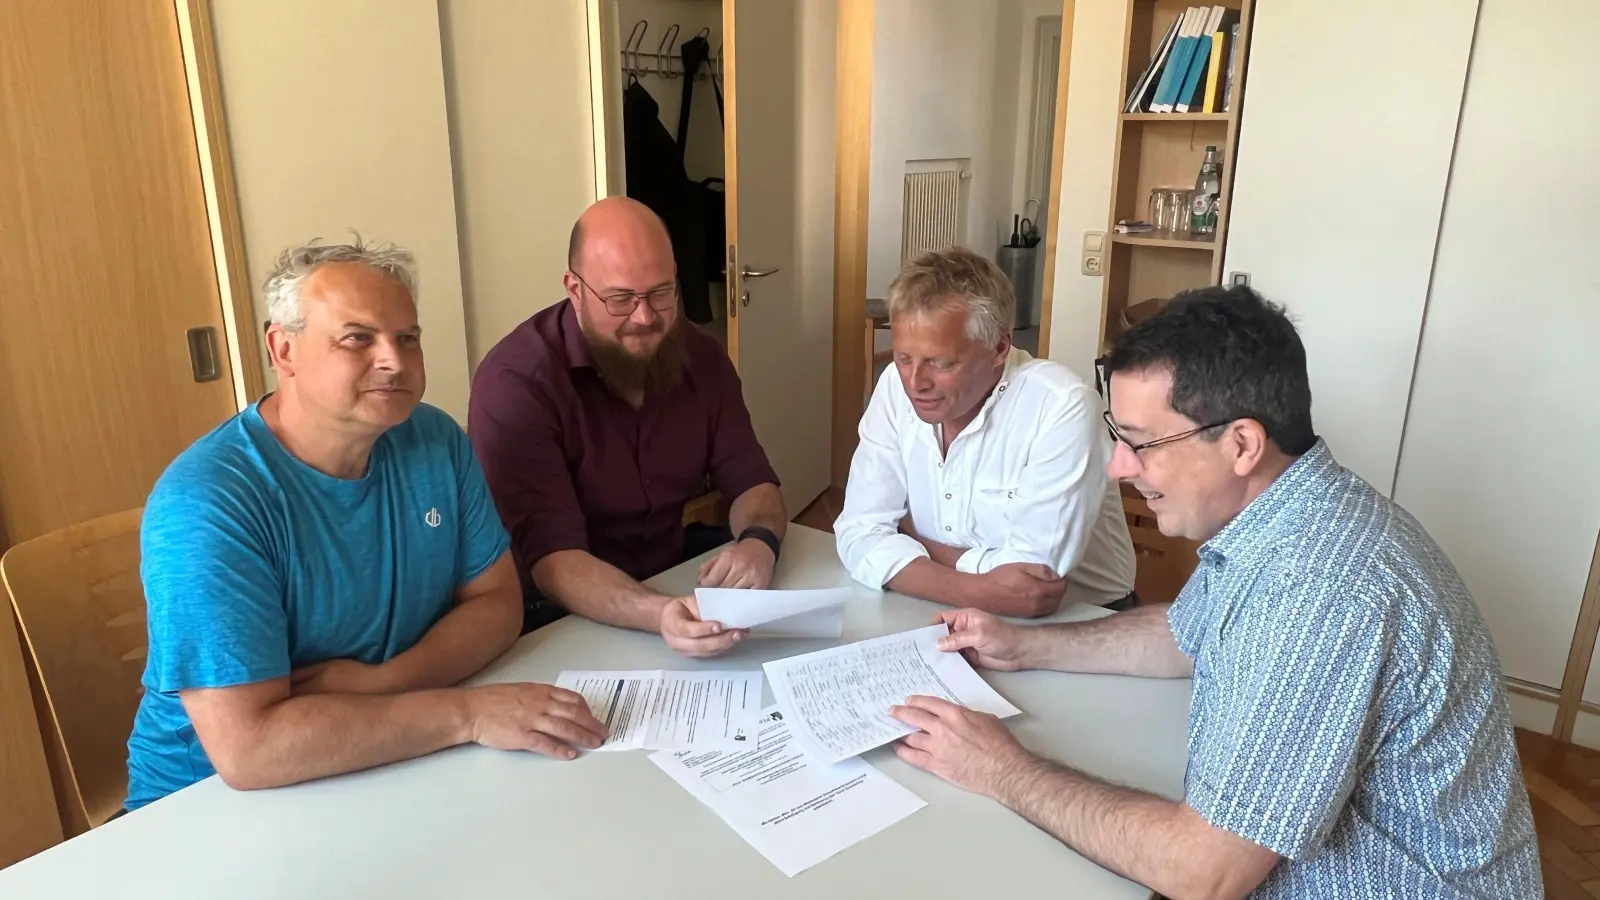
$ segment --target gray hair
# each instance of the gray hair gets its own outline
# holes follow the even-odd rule
[[[292,334],[298,334],[305,326],[305,311],[301,302],[300,292],[306,279],[323,266],[332,263],[356,263],[368,266],[399,282],[416,301],[418,280],[414,255],[408,250],[391,243],[366,243],[358,232],[351,244],[322,245],[319,238],[286,250],[278,256],[263,284],[266,299],[269,322]]]
[[[908,263],[890,285],[888,303],[891,320],[904,313],[964,310],[967,314],[967,335],[987,347],[996,347],[1002,336],[1012,332],[1016,303],[1011,282],[994,262],[966,248],[952,247],[924,253]]]

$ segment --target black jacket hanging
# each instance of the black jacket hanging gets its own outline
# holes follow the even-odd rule
[[[691,321],[702,324],[711,321],[710,290],[708,282],[704,188],[688,179],[682,160],[681,149],[659,119],[659,106],[647,90],[634,79],[625,88],[623,113],[627,194],[653,210],[664,222],[670,235],[682,293],[684,313]]]
[[[700,203],[704,225],[705,269],[711,277],[726,281],[726,215],[724,178],[710,177],[698,182]],[[685,159],[689,131],[694,85],[697,75],[710,58],[710,46],[706,36],[707,32],[703,32],[680,46],[683,69],[683,89],[678,122],[677,139],[680,161]],[[722,94],[713,68],[707,71],[717,98],[719,122],[723,121],[724,111]]]

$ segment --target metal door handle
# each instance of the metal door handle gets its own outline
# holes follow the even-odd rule
[[[221,374],[216,349],[215,330],[212,326],[190,328],[186,331],[186,337],[191,363],[194,382],[203,383],[219,379]]]
[[[769,276],[778,272],[779,268],[775,267],[767,270],[754,270],[747,266],[743,266],[740,271],[741,278],[759,278]]]

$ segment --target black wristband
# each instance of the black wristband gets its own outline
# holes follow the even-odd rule
[[[776,561],[780,554],[780,540],[772,530],[761,526],[749,526],[739,534],[737,541],[741,542],[748,539],[755,539],[765,544],[772,552]]]

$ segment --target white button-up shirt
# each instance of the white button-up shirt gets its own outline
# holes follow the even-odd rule
[[[893,366],[880,378],[859,428],[860,442],[852,460],[844,507],[835,527],[838,554],[849,572],[861,583],[880,589],[913,560],[930,555],[917,540],[897,530],[908,510],[917,533],[931,540],[968,549],[958,560],[959,571],[982,574],[1007,563],[1042,563],[1069,580],[1065,601],[1103,605],[1123,598],[1134,589],[1135,559],[1117,484],[1105,473],[1112,450],[1097,394],[1064,364],[1034,358],[1015,347],[1009,354],[1001,379],[974,419],[942,454],[938,427],[920,420]]]

